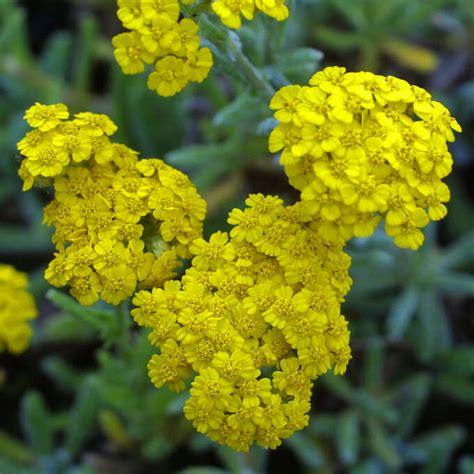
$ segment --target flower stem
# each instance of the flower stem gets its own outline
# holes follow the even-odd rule
[[[130,315],[130,304],[128,299],[119,304],[116,308],[117,308],[117,325],[118,327],[116,345],[118,350],[124,357],[128,357],[131,353],[131,349],[129,333],[129,329],[131,324]]]
[[[226,28],[217,26],[213,23],[203,14],[200,19],[200,25],[208,41],[222,54],[220,58],[224,58],[232,67],[236,66],[247,83],[250,83],[253,88],[265,101],[269,101],[275,92],[272,86],[265,78],[259,69],[255,67],[243,52],[237,35],[233,32],[229,32]]]
[[[263,76],[260,70],[254,66],[243,52],[239,44],[237,44],[232,35],[228,35],[227,43],[230,53],[235,57],[235,62],[254,88],[265,100],[269,101],[275,92],[271,85]]]

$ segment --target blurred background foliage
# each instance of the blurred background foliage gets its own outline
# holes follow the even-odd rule
[[[226,213],[234,206],[241,206],[248,192],[277,193],[290,202],[296,198],[275,158],[266,151],[267,135],[274,125],[265,92],[251,85],[236,64],[215,48],[216,66],[205,83],[188,88],[176,98],[164,99],[147,90],[142,76],[124,76],[114,62],[110,38],[120,30],[113,0],[0,0],[0,259],[30,273],[41,314],[31,349],[19,358],[0,354],[0,473],[166,473],[205,474],[273,472],[375,474],[420,472],[473,474],[474,470],[474,237],[473,187],[474,113],[474,9],[472,0],[290,0],[291,18],[282,25],[259,16],[230,38],[274,89],[288,83],[305,83],[317,68],[334,64],[399,76],[428,89],[450,108],[465,130],[452,147],[456,167],[449,181],[453,196],[445,222],[429,227],[426,244],[419,252],[398,249],[382,234],[350,242],[354,284],[344,308],[351,326],[354,357],[345,377],[324,376],[315,385],[310,426],[286,441],[276,452],[255,449],[243,456],[213,444],[194,432],[181,413],[183,397],[152,388],[144,369],[151,352],[145,333],[132,328],[126,304],[116,309],[103,304],[87,310],[62,293],[48,288],[41,275],[51,255],[50,231],[42,225],[42,207],[49,197],[39,190],[23,194],[17,174],[18,160],[15,144],[28,129],[22,119],[24,110],[34,102],[66,102],[72,111],[108,112],[120,128],[114,140],[128,144],[146,157],[164,157],[171,164],[189,173],[210,206],[206,232],[227,228]],[[201,26],[205,34],[211,26],[205,18]]]

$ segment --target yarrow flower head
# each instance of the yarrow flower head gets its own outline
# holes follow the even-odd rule
[[[117,14],[124,27],[131,31],[119,34],[113,38],[112,42],[115,49],[115,57],[122,70],[126,74],[136,74],[144,72],[146,63],[154,65],[154,70],[149,74],[147,83],[149,88],[156,91],[159,95],[168,97],[177,94],[190,82],[202,82],[207,76],[213,64],[213,59],[210,48],[200,48],[199,26],[194,20],[187,18],[180,18],[181,6],[179,0],[118,0],[118,9]]]
[[[318,231],[327,238],[367,237],[373,233],[382,218],[385,222],[385,230],[398,246],[415,249],[422,245],[424,238],[422,230],[430,220],[437,221],[446,215],[450,192],[443,180],[452,170],[453,161],[446,142],[454,141],[453,131],[460,132],[462,128],[442,104],[434,100],[428,92],[401,79],[376,75],[369,72],[347,72],[343,67],[329,67],[313,75],[308,86],[291,85],[281,88],[273,97],[270,104],[279,123],[269,137],[270,152],[281,152],[280,160],[292,186],[301,191],[301,200],[308,204],[311,214],[324,221]]]
[[[44,222],[56,228],[52,240],[57,250],[45,273],[48,283],[58,287],[69,285],[71,293],[83,305],[93,304],[100,298],[114,305],[132,295],[136,289],[159,286],[176,275],[174,270],[181,265],[180,258],[190,258],[189,245],[202,234],[202,222],[206,213],[206,204],[186,175],[157,159],[138,159],[138,153],[123,145],[111,142],[109,138],[118,128],[105,114],[77,113],[72,120],[66,120],[69,115],[64,104],[48,105],[36,104],[27,111],[25,117],[34,128],[16,145],[25,158],[21,163],[19,174],[24,179],[24,190],[36,186],[53,186],[54,198],[44,209]]]
[[[28,283],[28,278],[26,274],[18,271],[10,265],[0,264],[0,353],[6,351],[16,354],[23,352],[27,349],[32,334],[32,330],[29,321],[37,317],[37,313],[36,306],[32,295],[27,291]]]
[[[237,29],[241,27],[242,23],[241,18],[243,17],[247,20],[252,20],[254,16],[255,11],[259,11],[279,21],[285,20],[289,14],[288,8],[285,4],[285,0],[214,0],[211,5],[212,9],[219,17],[223,24],[230,28]]]
[[[172,96],[184,89],[189,82],[201,83],[208,75],[213,65],[213,58],[210,48],[202,47],[198,24],[193,19],[183,17],[182,6],[194,4],[196,0],[117,0],[118,8],[117,15],[123,26],[130,31],[116,35],[112,41],[116,60],[125,74],[138,74],[144,72],[147,65],[153,65],[153,71],[149,74],[147,82],[148,88],[165,97]],[[288,16],[289,12],[284,0],[213,0],[209,8],[218,15],[222,23],[230,28],[241,28],[243,17],[248,20],[252,19],[255,11],[259,11],[279,21],[285,20]]]
[[[148,365],[150,378],[157,387],[167,386],[174,391],[184,391],[187,379],[192,378],[190,397],[185,404],[184,413],[198,431],[218,442],[246,452],[253,442],[265,447],[276,448],[282,440],[308,424],[311,392],[314,379],[332,369],[337,374],[343,374],[351,357],[347,322],[340,312],[340,306],[352,283],[348,273],[351,258],[342,251],[344,242],[342,238],[327,240],[317,232],[320,222],[309,214],[305,202],[286,207],[277,196],[249,195],[246,210],[235,209],[230,212],[228,222],[233,226],[230,233],[216,232],[207,240],[197,238],[190,247],[193,257],[192,264],[180,281],[167,281],[163,287],[136,293],[132,315],[138,324],[151,329],[149,340],[161,351],[152,357]]]

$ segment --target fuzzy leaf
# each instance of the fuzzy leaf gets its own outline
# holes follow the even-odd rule
[[[391,306],[390,309],[387,321],[387,336],[397,340],[402,338],[410,322],[416,311],[419,299],[419,292],[415,287],[409,286],[397,297]]]
[[[22,427],[30,445],[37,453],[44,454],[48,454],[52,452],[53,448],[53,434],[49,420],[49,413],[42,395],[38,392],[34,391],[29,391],[22,399],[20,411],[21,415],[21,421]]]
[[[352,464],[358,459],[360,444],[360,438],[359,419],[357,413],[354,411],[347,411],[339,417],[339,420],[337,426],[336,443],[337,442],[339,454],[342,461],[346,464]]]
[[[455,374],[474,375],[474,345],[459,346],[444,354],[442,354],[438,360],[439,368],[442,371],[448,373]]]
[[[420,436],[412,443],[414,447],[423,450],[426,454],[426,458],[427,462],[420,472],[426,474],[446,472],[445,470],[453,452],[460,444],[465,437],[465,432],[463,428],[456,426],[446,426]]]
[[[369,440],[373,453],[383,461],[388,466],[393,469],[399,468],[402,462],[400,453],[398,452],[388,434],[380,423],[375,418],[369,418],[367,422],[369,434]]]
[[[278,62],[279,70],[293,83],[306,83],[313,74],[319,69],[323,54],[321,51],[311,48],[298,48],[290,51],[281,53],[278,57]]]
[[[73,456],[78,452],[84,442],[91,433],[96,420],[99,404],[95,386],[93,379],[86,379],[80,388],[70,415],[70,419],[67,431],[65,437],[65,447],[68,453]]]

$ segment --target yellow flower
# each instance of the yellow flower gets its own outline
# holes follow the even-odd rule
[[[189,80],[195,82],[201,83],[208,76],[209,72],[213,65],[213,59],[212,54],[209,48],[201,48],[195,52],[189,52],[186,62],[186,66],[188,71]]]
[[[274,18],[279,21],[282,21],[288,18],[289,12],[288,8],[285,4],[285,0],[255,0],[255,5],[257,9],[258,9],[267,15]]]
[[[293,397],[297,400],[308,398],[313,384],[301,370],[300,361],[296,358],[289,358],[287,359],[283,359],[280,363],[281,371],[276,371],[273,375],[273,383],[280,390]]]
[[[143,24],[143,18],[141,8],[141,0],[118,0],[118,8],[117,15],[119,19],[125,27],[132,29],[140,28]]]
[[[122,33],[116,36],[111,40],[114,47],[114,54],[116,59],[122,70],[126,74],[135,74],[143,72],[145,68],[145,63],[150,64],[153,62],[154,57],[146,48],[145,43],[142,43],[139,34],[134,31],[127,33]]]
[[[75,116],[74,123],[80,126],[82,130],[93,136],[100,136],[104,134],[108,136],[112,135],[116,132],[118,128],[108,116],[104,114],[98,114],[87,112],[76,113]]]
[[[73,120],[63,122],[47,132],[34,130],[18,143],[18,148],[26,156],[21,164],[19,174],[23,178],[25,191],[33,185],[54,187],[55,196],[44,210],[44,223],[55,228],[52,240],[56,247],[57,253],[45,272],[46,279],[54,286],[70,286],[72,295],[85,305],[93,304],[100,298],[113,304],[118,304],[139,289],[161,286],[176,275],[175,269],[181,265],[180,258],[191,258],[189,246],[202,235],[202,222],[206,213],[206,205],[187,176],[156,159],[138,161],[138,153],[123,145],[112,143],[109,138],[118,128],[106,115],[83,112],[75,115]],[[229,258],[230,245],[222,257],[224,261]]]
[[[166,34],[173,28],[174,22],[168,17],[164,15],[159,15],[152,18],[148,25],[143,27],[140,31],[140,39],[143,46],[152,56],[152,62],[154,62],[156,56],[163,56],[169,53],[169,48],[165,47],[163,42]],[[139,72],[143,71],[143,67],[141,67]],[[117,62],[121,63],[117,57]]]
[[[96,273],[90,273],[83,276],[78,277],[74,277],[69,280],[69,283],[71,287],[70,291],[71,295],[75,297],[82,305],[89,305],[93,304],[99,300],[99,294],[102,290],[102,286],[100,282],[99,278]]]
[[[211,6],[213,10],[219,17],[223,24],[230,28],[237,29],[241,27],[241,15],[250,21],[253,17],[255,6],[253,0],[214,0]]]
[[[149,75],[147,84],[149,89],[154,90],[160,95],[167,97],[175,95],[183,89],[189,81],[186,63],[181,59],[171,56],[167,56],[164,58],[157,62],[155,66],[155,71]]]
[[[260,372],[259,370],[255,368],[253,361],[250,355],[238,348],[231,353],[225,352],[218,352],[212,360],[212,366],[224,377],[228,380],[234,382],[254,379],[259,376]]]
[[[301,194],[301,200],[309,205],[309,211],[319,223],[319,234],[328,239],[359,237],[367,237],[374,232],[379,221],[385,219],[386,230],[398,246],[416,249],[423,243],[422,229],[430,219],[439,220],[445,216],[449,194],[441,180],[451,172],[453,162],[446,143],[454,140],[453,131],[461,131],[460,126],[443,105],[432,100],[430,95],[424,90],[396,77],[386,77],[366,72],[348,72],[342,67],[329,67],[316,73],[309,81],[309,86],[286,86],[276,92],[270,103],[278,124],[269,136],[269,151],[281,153],[280,160],[291,183]]]
[[[32,128],[37,128],[42,132],[46,132],[53,129],[59,125],[62,120],[68,119],[69,115],[67,107],[63,104],[44,105],[36,102],[35,105],[31,106],[26,112],[24,116],[25,119]]]
[[[175,23],[173,27],[163,34],[162,40],[160,44],[165,48],[177,56],[182,57],[187,57],[189,53],[194,53],[199,49],[200,39],[198,32],[199,27],[194,21],[188,18],[183,18],[179,23]]]
[[[199,405],[206,409],[222,410],[228,408],[232,400],[231,394],[233,393],[233,388],[231,383],[220,376],[219,372],[212,367],[206,369],[202,369],[199,374],[192,383],[192,387],[190,390],[191,397],[196,398]]]
[[[185,389],[185,385],[183,379],[189,375],[189,372],[187,368],[180,365],[179,360],[168,355],[169,354],[159,355],[155,354],[148,363],[148,369],[151,381],[158,389],[166,383],[170,390],[174,392],[179,392]]]
[[[81,162],[89,159],[92,151],[91,141],[87,133],[79,133],[76,135],[56,135],[53,139],[53,145],[58,148],[66,151],[71,159],[75,162]]]
[[[190,82],[202,82],[207,76],[213,64],[212,54],[210,48],[200,48],[201,42],[198,23],[194,19],[183,17],[180,6],[193,4],[196,0],[117,0],[118,8],[117,15],[124,27],[130,31],[115,36],[112,41],[116,60],[125,74],[136,74],[145,71],[145,63],[154,65],[154,71],[148,77],[147,84],[150,89],[165,97],[173,96],[179,92]],[[247,0],[211,0],[210,7],[229,28],[241,28],[241,16],[249,20],[253,18],[255,9],[280,21],[288,17],[289,12],[284,0]]]
[[[195,256],[193,260],[195,268],[199,270],[216,269],[223,264],[225,260],[233,260],[235,254],[235,250],[231,244],[227,245],[228,239],[227,233],[217,232],[213,234],[208,242],[201,238],[194,241],[194,243],[190,246],[190,250]]]
[[[126,265],[122,265],[101,271],[101,280],[103,288],[101,294],[101,298],[105,301],[116,306],[118,304],[132,294],[136,286],[136,276],[127,269]]]
[[[59,150],[52,145],[45,145],[38,150],[35,154],[29,156],[25,164],[26,169],[35,177],[39,176],[48,177],[52,177],[60,175],[63,171],[64,167],[69,163],[70,159],[69,155],[63,150]]]
[[[340,305],[352,282],[348,274],[350,259],[342,250],[344,242],[337,234],[333,241],[319,235],[320,221],[314,221],[301,203],[286,207],[279,197],[254,194],[246,198],[246,210],[233,209],[229,215],[229,222],[234,225],[230,233],[216,232],[207,239],[195,239],[189,250],[196,256],[180,281],[168,282],[164,290],[155,289],[150,292],[141,292],[133,299],[137,307],[132,312],[138,323],[151,329],[150,340],[163,354],[170,341],[178,347],[187,367],[191,367],[195,372],[189,399],[184,406],[185,415],[197,430],[204,433],[211,439],[237,450],[248,450],[253,441],[270,448],[278,447],[282,439],[307,425],[312,380],[332,368],[339,373],[343,372],[350,358],[349,335],[345,318],[340,315]],[[161,385],[175,382],[175,369],[168,364],[170,376],[168,383],[157,371],[153,375],[154,383]]]
[[[152,20],[156,18],[168,18],[175,23],[178,19],[180,11],[178,0],[141,0],[141,9],[143,13],[144,18],[148,20]]]
[[[28,279],[27,275],[18,271],[10,265],[4,264],[0,264],[0,353],[6,351],[16,354],[23,352],[27,349],[32,333],[32,329],[28,322],[37,317],[37,309],[32,295],[27,291]]]
[[[223,423],[224,415],[223,411],[217,410],[213,408],[211,409],[204,407],[200,404],[198,399],[191,397],[186,402],[183,409],[186,418],[191,421],[198,432],[202,433],[206,433],[210,430],[218,430]]]

